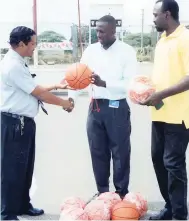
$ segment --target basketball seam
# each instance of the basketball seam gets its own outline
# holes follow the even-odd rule
[[[84,84],[82,81],[78,80],[77,83],[79,82]],[[68,81],[71,81],[69,82],[76,80],[74,79]],[[87,78],[82,79],[85,80],[89,78]]]
[[[75,83],[74,85],[73,83],[73,87],[79,82],[80,82],[81,77],[82,77],[85,72],[87,68],[87,65],[86,68],[79,78]],[[77,63],[76,65],[76,71],[78,75],[77,68]],[[75,80],[77,78],[76,76]],[[85,79],[87,79],[86,77]]]
[[[84,71],[79,78],[75,83],[75,84],[72,85],[73,88],[78,82],[80,82],[81,77],[82,77],[86,70],[87,70],[88,66],[86,64],[86,67]],[[77,63],[76,65],[76,69],[77,69]],[[87,79],[86,77],[84,80]],[[76,71],[77,71],[78,70],[76,70]],[[77,72],[77,74],[78,74],[78,73]],[[74,80],[75,80],[75,79],[74,78]],[[84,85],[85,85],[85,84],[84,83]]]
[[[68,81],[75,81],[73,80],[77,79],[77,74],[76,76],[72,75],[72,76],[74,79]],[[77,62],[76,64],[76,73],[77,71]]]
[[[84,78],[83,81],[80,81],[76,82],[79,83],[79,88],[79,89],[83,89],[81,88],[80,87],[81,85],[88,86],[88,84],[84,84],[86,83],[82,82],[86,79],[88,78]],[[70,83],[75,80],[69,80]],[[72,84],[71,86],[73,87]],[[74,83],[74,85],[75,85],[75,84]]]
[[[79,81],[79,87],[82,85],[87,86],[89,86],[81,81]],[[87,78],[83,79],[84,80]]]

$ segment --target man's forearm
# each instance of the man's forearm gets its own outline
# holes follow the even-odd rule
[[[68,101],[58,97],[54,95],[50,92],[45,89],[45,88],[38,86],[37,86],[31,94],[40,100],[45,102],[46,103],[55,105],[65,107],[67,108],[69,102]]]
[[[159,92],[161,95],[162,99],[164,99],[168,97],[173,96],[175,95],[186,91],[189,90],[189,75],[187,76],[177,84],[169,88]]]
[[[55,105],[60,106],[64,106],[64,104],[66,101],[61,98],[58,97],[47,91],[46,91],[37,97],[39,98],[39,99],[46,103]]]
[[[56,90],[56,88],[57,90],[56,85],[51,85],[53,86],[44,86],[44,87],[47,91]]]

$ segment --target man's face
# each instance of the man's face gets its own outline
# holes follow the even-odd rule
[[[31,41],[26,45],[22,42],[22,54],[26,57],[32,57],[34,51],[37,45],[37,39],[36,35],[34,35],[31,37]]]
[[[110,43],[114,37],[115,33],[115,31],[112,26],[113,25],[106,23],[108,22],[97,22],[97,29],[96,27],[98,41],[103,45],[106,45]]]
[[[162,32],[166,30],[167,30],[168,24],[168,20],[169,12],[162,12],[162,2],[157,2],[159,3],[155,4],[154,11],[153,9],[154,21],[153,19],[156,28],[158,32]]]

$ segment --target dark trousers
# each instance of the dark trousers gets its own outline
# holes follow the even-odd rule
[[[31,186],[34,166],[35,152],[35,136],[36,126],[34,120],[29,118],[24,118],[24,124],[23,133],[21,136],[21,123],[20,119],[14,118],[10,116],[7,116],[1,113],[1,219],[6,220],[10,219],[10,220],[20,213],[27,210],[30,205],[30,201],[29,190]]]
[[[128,189],[130,172],[130,151],[131,153],[130,140],[131,127],[130,118],[130,110],[128,105],[125,99],[119,101],[119,108],[115,108],[109,107],[109,100],[95,100],[90,104],[89,108],[87,124],[87,129],[88,141],[89,143],[93,169],[96,182],[97,188],[100,193],[107,192],[109,191],[110,164],[111,156],[113,160],[113,180],[116,191],[118,193],[122,196],[124,196],[128,193]],[[96,101],[100,110],[98,113],[96,110]]]
[[[173,218],[177,219],[186,220],[188,212],[187,209],[187,183],[186,160],[186,152],[187,146],[189,142],[189,130],[187,130],[184,124],[169,124],[161,122],[152,122],[152,159],[160,190],[161,193],[166,203],[166,207],[172,211]]]

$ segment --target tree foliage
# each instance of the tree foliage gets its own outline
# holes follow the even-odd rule
[[[123,40],[125,40],[123,41],[134,47],[140,47],[141,45],[141,34],[139,33],[135,34],[127,34],[126,37],[125,36]],[[143,46],[145,47],[151,45],[151,35],[149,34],[144,34],[143,37]]]
[[[42,42],[61,42],[67,39],[62,35],[56,32],[49,30],[50,31],[45,31],[41,33],[38,37],[38,41],[39,43]]]

